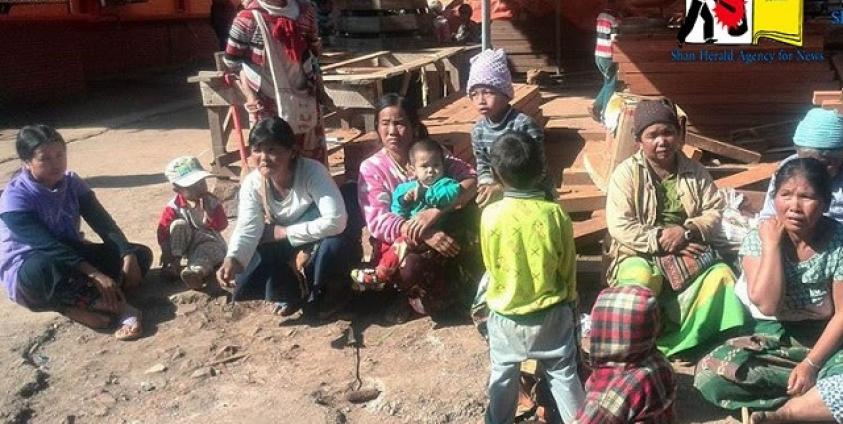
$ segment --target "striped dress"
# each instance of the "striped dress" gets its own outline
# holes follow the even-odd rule
[[[615,32],[618,25],[618,21],[616,17],[611,14],[612,12],[608,10],[599,14],[596,21],[596,36],[595,56],[607,58],[611,59],[613,57],[612,50],[612,42],[611,35]]]
[[[301,65],[319,54],[320,48],[315,8],[307,1],[299,0],[289,0],[292,2],[297,1],[298,9],[297,18],[293,19],[283,16],[270,14],[258,1],[252,1],[236,16],[232,24],[224,55],[224,62],[231,71],[239,72],[244,66],[257,71],[248,74],[247,80],[250,87],[257,94],[260,111],[249,116],[253,123],[265,118],[279,115],[273,93],[274,88],[265,54],[265,44],[253,13],[254,9],[260,12],[267,26],[279,43],[287,49],[285,59],[291,83],[295,88],[305,89],[318,99],[323,90],[318,68],[306,69]],[[296,133],[297,145],[304,156],[326,164],[326,150],[324,127],[321,121],[321,111],[317,111],[318,117],[316,126],[306,133]]]

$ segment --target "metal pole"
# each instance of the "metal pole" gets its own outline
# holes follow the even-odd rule
[[[490,0],[481,0],[482,24],[482,36],[481,40],[482,44],[482,50],[491,49],[492,47],[491,42],[490,27],[491,23],[490,10]]]
[[[559,76],[561,75],[562,65],[562,46],[561,23],[561,16],[562,0],[558,0],[556,3],[556,21],[555,25],[556,39],[556,75]]]

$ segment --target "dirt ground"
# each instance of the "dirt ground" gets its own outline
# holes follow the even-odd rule
[[[376,297],[356,298],[353,318],[314,326],[296,318],[284,320],[269,315],[255,303],[229,304],[222,293],[186,292],[181,285],[163,281],[154,268],[135,302],[144,311],[145,338],[132,342],[118,342],[107,332],[94,332],[53,313],[31,313],[5,299],[0,300],[0,363],[5,365],[0,381],[0,420],[11,423],[244,423],[482,423],[488,367],[487,346],[470,323],[438,325],[425,318],[398,325],[385,324],[382,311],[386,299]],[[161,172],[169,159],[180,155],[193,154],[207,165],[210,160],[209,132],[196,87],[183,84],[183,72],[150,79],[110,82],[83,104],[69,104],[23,111],[0,123],[0,185],[4,185],[20,164],[14,159],[13,136],[23,122],[51,122],[69,139],[69,168],[83,175],[132,241],[144,243],[156,250],[155,227],[160,210],[172,193]],[[683,423],[735,422],[726,413],[704,402],[691,387],[691,369],[677,367],[680,385],[677,411]],[[345,396],[355,384],[356,350],[346,344],[348,327],[352,325],[364,346],[359,350],[359,374],[364,388],[377,388],[381,393],[376,399],[359,405],[348,402]]]

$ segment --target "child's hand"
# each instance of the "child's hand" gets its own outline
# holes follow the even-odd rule
[[[211,225],[212,222],[208,212],[211,202],[206,198],[209,196],[213,196],[209,193],[205,193],[207,194],[199,197],[198,202],[198,208],[203,211],[203,223],[206,227]]]
[[[477,191],[476,202],[478,206],[482,208],[486,206],[490,203],[500,198],[503,191],[502,185],[495,183],[491,184],[485,184],[478,187]]]
[[[405,193],[403,197],[405,204],[410,204],[415,202],[418,196],[419,185],[415,188]]]

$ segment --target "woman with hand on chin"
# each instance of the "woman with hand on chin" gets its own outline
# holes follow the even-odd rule
[[[829,399],[840,398],[840,386],[821,384],[812,392],[818,380],[843,374],[843,353],[840,349],[840,342],[843,337],[843,225],[823,215],[831,201],[830,178],[823,164],[813,158],[801,158],[788,161],[777,171],[774,192],[775,217],[761,221],[760,228],[748,232],[740,250],[742,273],[736,291],[754,319],[752,336],[732,339],[714,350],[699,363],[694,383],[706,399],[724,408],[733,409],[744,407],[765,410],[784,405],[777,413],[758,412],[752,415],[754,423],[785,417],[800,422],[816,419],[818,393]]]

